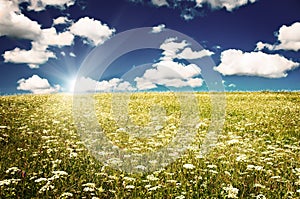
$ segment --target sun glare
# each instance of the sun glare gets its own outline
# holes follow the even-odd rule
[[[75,88],[76,78],[77,77],[75,77],[71,78],[68,82],[67,88],[67,92],[74,93],[74,88],[75,90],[74,86]]]

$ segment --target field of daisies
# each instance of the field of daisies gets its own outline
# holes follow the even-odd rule
[[[267,92],[247,93],[226,93],[226,108],[225,121],[221,131],[217,136],[217,141],[208,153],[204,155],[199,155],[199,151],[204,141],[211,123],[211,98],[209,93],[199,93],[195,94],[199,108],[199,118],[195,130],[195,137],[192,143],[180,157],[164,167],[148,172],[137,172],[129,173],[98,160],[88,148],[80,133],[74,120],[73,99],[72,95],[65,94],[4,96],[0,97],[0,198],[89,198],[93,199],[118,198],[157,198],[173,199],[196,198],[252,198],[257,199],[300,198],[300,92]],[[180,107],[175,95],[171,93],[138,93],[132,94],[128,108],[128,113],[136,126],[145,127],[151,120],[150,107],[158,103],[163,107],[168,120],[152,129],[148,129],[152,136],[141,136],[127,132],[126,128],[117,126],[112,117],[112,94],[102,94],[94,95],[96,103],[95,108],[98,122],[106,136],[115,146],[137,153],[145,153],[156,150],[167,145],[176,134],[176,130],[180,124]],[[142,170],[144,165],[139,165]]]

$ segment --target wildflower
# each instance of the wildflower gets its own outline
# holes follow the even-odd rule
[[[213,174],[218,174],[218,172],[214,170],[211,170],[210,168],[209,172]]]
[[[165,182],[172,183],[176,183],[178,181],[174,180],[168,180]]]
[[[71,152],[69,155],[70,158],[75,158],[79,155],[75,152]]]
[[[60,197],[62,198],[66,197],[65,198],[69,197],[73,197],[73,194],[68,192],[64,192]]]
[[[231,176],[231,173],[227,171],[223,172],[228,176]]]
[[[129,189],[134,189],[136,187],[133,185],[128,185],[124,188]]]
[[[92,192],[96,189],[90,187],[86,187],[82,190],[85,192]]]
[[[149,184],[144,186],[147,190],[148,189],[152,186]]]
[[[146,170],[146,167],[142,165],[138,165],[134,168],[142,170]]]
[[[95,188],[96,184],[95,186],[95,183],[88,183],[81,185],[85,187],[90,187]]]
[[[266,197],[262,194],[260,194],[256,196],[256,199],[266,199]]]
[[[41,193],[49,190],[53,190],[55,188],[53,187],[55,186],[51,185],[51,181],[49,181],[46,183],[47,184],[43,186],[39,191],[39,193]]]
[[[149,174],[146,178],[151,181],[155,181],[160,179],[156,177],[155,177],[152,173],[150,176]]]
[[[272,176],[271,179],[277,179],[281,178],[281,176]]]
[[[155,186],[148,189],[148,191],[154,191],[162,187],[158,185],[159,186]]]
[[[53,165],[52,166],[53,169],[57,167],[58,165],[59,164],[63,161],[61,160],[57,159],[53,161],[51,161]]]
[[[38,178],[40,179],[37,179],[34,181],[38,183],[44,181],[48,181],[48,179],[46,178]]]
[[[196,167],[192,164],[185,164],[182,166],[186,169],[194,169]]]
[[[20,170],[20,169],[16,167],[12,167],[8,169],[7,168],[6,173],[9,173],[13,175]]]
[[[215,165],[207,165],[208,168],[213,169],[217,168],[217,166]]]
[[[255,182],[254,187],[265,188],[265,186],[258,183],[256,183]]]
[[[241,162],[241,161],[245,161],[247,158],[248,157],[244,154],[241,155],[236,158],[236,161]]]
[[[181,196],[176,196],[175,199],[185,199],[185,196],[183,195],[179,195]]]
[[[237,195],[239,191],[239,189],[235,188],[231,185],[230,185],[226,187],[223,187],[223,188],[227,193],[227,197],[230,198],[238,198]]]
[[[19,179],[6,179],[2,181],[0,181],[0,187],[4,185],[17,184],[19,180],[20,181],[22,180]]]
[[[229,145],[232,145],[240,142],[238,141],[240,140],[234,139],[227,141],[228,146]]]
[[[53,174],[58,176],[67,175],[68,175],[68,173],[64,171],[52,171]]]
[[[129,181],[135,181],[137,179],[130,177],[125,177],[122,179]]]

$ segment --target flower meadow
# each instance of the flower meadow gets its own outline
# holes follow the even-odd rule
[[[112,167],[108,164],[98,160],[87,148],[74,121],[72,95],[62,94],[2,96],[0,102],[0,198],[89,198],[93,199],[114,198],[163,198],[170,199],[199,198],[252,198],[257,199],[300,198],[300,93],[296,92],[233,92],[226,94],[226,112],[224,125],[221,132],[217,136],[218,141],[205,156],[199,155],[199,151],[206,135],[211,122],[211,114],[210,93],[195,93],[199,109],[199,120],[195,130],[196,136],[182,156],[164,167],[150,172],[130,173]],[[166,117],[163,123],[159,123],[152,129],[148,129],[149,135],[141,135],[141,132],[128,132],[128,128],[119,126],[114,121],[112,110],[112,93],[94,94],[96,115],[99,123],[108,139],[117,147],[124,148],[136,153],[145,153],[166,146],[175,134],[180,122],[180,106],[176,100],[176,96],[171,93],[135,93],[131,95],[128,107],[128,112],[134,124],[139,127],[146,127],[153,117]],[[157,112],[164,111],[164,115],[152,116],[150,108],[154,106]],[[139,165],[140,170],[147,165]]]

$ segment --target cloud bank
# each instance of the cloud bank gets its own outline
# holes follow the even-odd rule
[[[74,92],[103,92],[122,91],[133,91],[136,89],[128,82],[118,78],[114,78],[109,80],[97,81],[88,77],[80,77],[77,79],[76,86]]]
[[[29,91],[34,94],[42,94],[55,93],[59,91],[60,90],[60,86],[58,85],[51,86],[48,81],[47,79],[39,77],[38,75],[32,75],[34,76],[27,78],[29,79],[23,79],[25,78],[20,79],[17,83],[19,84],[17,88],[18,90]]]
[[[256,76],[268,78],[279,78],[288,76],[287,72],[292,70],[299,66],[299,64],[289,60],[280,55],[276,54],[268,54],[261,52],[244,52],[240,50],[232,49],[228,49],[230,50],[223,51],[221,55],[221,63],[213,69],[224,75],[237,75],[252,76]]]
[[[289,26],[284,25],[282,26],[281,26],[277,34],[277,42],[274,44],[270,44],[261,42],[261,41],[257,43],[256,48],[256,50],[262,50],[265,48],[272,51],[273,50],[288,50],[299,51],[300,49],[300,22],[296,22]]]
[[[68,26],[62,31],[58,32],[55,27],[46,28],[42,29],[40,24],[37,22],[24,15],[19,7],[19,3],[28,3],[27,10],[38,11],[42,11],[48,6],[55,7],[61,9],[74,5],[75,0],[24,0],[14,1],[0,0],[0,36],[6,36],[21,39],[31,40],[31,49],[28,50],[17,48],[5,51],[3,55],[4,61],[7,63],[26,64],[31,68],[39,68],[39,66],[46,63],[50,58],[57,58],[55,54],[49,47],[53,46],[59,48],[73,45],[75,36],[83,38],[84,42],[94,46],[100,45],[112,36],[115,31],[115,29],[109,27],[98,20],[87,17],[80,18],[76,23],[66,17],[61,16],[53,20],[53,26],[60,24],[65,24]]]
[[[162,55],[158,63],[153,64],[151,68],[145,71],[142,77],[135,78],[136,85],[139,90],[145,90],[157,88],[158,85],[168,87],[173,87],[177,88],[182,87],[201,87],[203,83],[202,79],[198,77],[201,73],[201,69],[195,64],[190,64],[186,65],[182,63],[175,61],[175,59],[187,59],[185,60],[194,59],[199,59],[203,57],[212,55],[213,53],[209,51],[205,50],[197,51],[193,51],[185,40],[181,41],[177,41],[177,38],[167,38],[159,47],[163,50]]]
[[[213,10],[218,10],[223,8],[228,11],[231,12],[240,7],[243,6],[257,2],[259,0],[191,0],[187,1],[177,0],[170,1],[164,0],[129,0],[130,2],[141,3],[147,5],[151,4],[150,5],[158,7],[162,7],[165,6],[169,8],[181,10],[181,17],[186,20],[190,20],[197,16],[202,16],[204,11],[203,7],[209,7]]]

